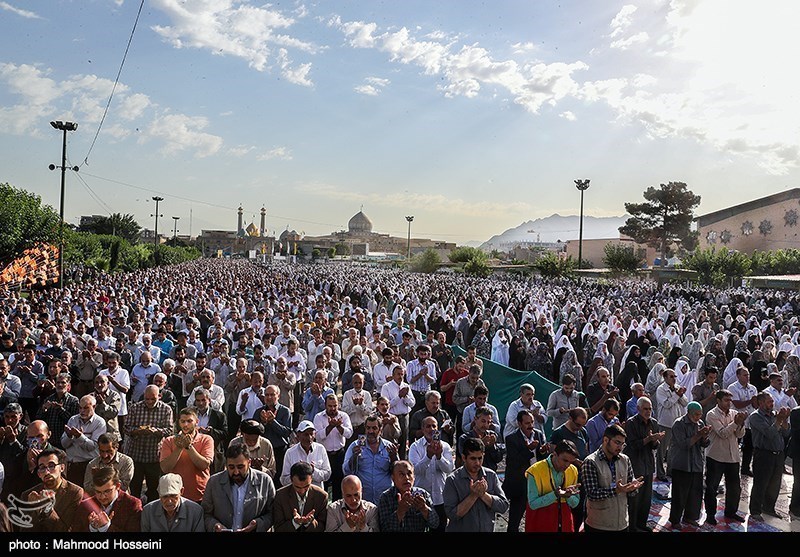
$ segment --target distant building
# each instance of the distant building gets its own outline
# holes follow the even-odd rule
[[[261,216],[260,227],[255,226],[252,222],[245,227],[243,220],[244,209],[240,206],[237,212],[237,226],[235,231],[223,230],[203,230],[194,243],[201,251],[204,257],[243,255],[247,256],[253,251],[257,257],[271,256],[276,243],[274,236],[270,236],[266,227],[266,210],[263,206],[260,212]]]
[[[298,240],[299,249],[306,254],[311,254],[315,248],[324,253],[339,243],[348,245],[353,256],[365,257],[373,253],[392,254],[406,254],[408,247],[408,238],[402,238],[374,232],[372,220],[361,210],[349,219],[347,231],[341,230],[325,236],[304,236]],[[410,245],[412,256],[430,249],[435,251],[445,260],[452,249],[456,247],[456,243],[419,238],[411,238]]]
[[[734,250],[751,255],[755,250],[766,251],[800,247],[800,187],[785,191],[696,217],[700,248],[710,248]]]
[[[644,244],[636,243],[632,238],[621,235],[619,238],[593,239],[584,239],[582,249],[582,259],[589,262],[593,268],[604,268],[605,246],[609,244],[618,244],[627,247],[633,247],[635,252],[648,266],[652,266],[658,254],[656,249]],[[570,240],[566,242],[566,256],[571,257],[576,261],[578,260],[579,248],[579,240]]]

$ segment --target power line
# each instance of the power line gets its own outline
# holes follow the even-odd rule
[[[238,212],[238,207],[232,207],[188,197],[172,194],[167,194],[159,190],[144,187],[129,183],[84,172],[85,175],[98,179],[139,190],[162,195],[167,197],[204,205],[218,209],[222,209],[234,212]],[[270,218],[280,219],[295,222],[320,225],[336,228],[344,228],[341,224],[324,223],[315,221],[311,221],[283,215],[270,214]]]
[[[132,41],[143,7],[145,0],[141,0],[141,1],[132,30],[127,43],[124,54],[109,97],[102,117],[97,129],[96,133],[91,143],[87,153],[82,164],[88,165],[88,158],[98,138],[105,119],[107,115],[125,63]]]

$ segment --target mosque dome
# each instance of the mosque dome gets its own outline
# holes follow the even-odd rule
[[[352,234],[371,234],[373,226],[372,221],[361,211],[360,211],[350,219],[348,223],[348,231]]]

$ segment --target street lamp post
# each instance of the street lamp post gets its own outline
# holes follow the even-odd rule
[[[160,215],[158,212],[158,207],[160,202],[164,200],[164,198],[159,196],[153,196],[151,200],[155,201],[155,214],[151,214],[151,217],[155,217],[154,234],[154,246],[157,247],[158,245],[158,219],[160,216],[163,217],[163,214]]]
[[[65,186],[66,156],[67,135],[67,131],[77,131],[78,124],[73,122],[55,121],[51,121],[50,124],[53,128],[63,132],[62,157],[62,163],[59,167],[51,163],[48,168],[53,171],[58,167],[61,171],[60,198],[59,249],[58,265],[59,269],[58,283],[59,288],[63,289],[64,282],[63,278],[64,248],[64,220]],[[70,169],[74,171],[79,171],[79,166],[75,166]]]
[[[408,224],[408,231],[407,252],[407,260],[411,259],[410,258],[410,250],[411,228],[411,224],[414,219],[414,216],[406,216],[405,219],[407,220]]]
[[[177,226],[178,220],[181,218],[178,216],[173,216],[172,218],[174,221],[173,245],[173,247],[177,247]]]
[[[584,193],[589,187],[590,183],[590,179],[585,179],[581,180],[573,180],[577,188],[581,193],[580,215],[579,232],[579,244],[578,265],[578,269],[581,269],[582,261],[582,246],[583,224],[584,202]]]

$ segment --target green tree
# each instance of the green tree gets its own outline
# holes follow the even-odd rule
[[[486,260],[487,256],[485,252],[477,248],[466,246],[462,246],[452,249],[448,257],[452,263],[465,263],[474,259],[479,259]]]
[[[605,266],[611,270],[612,274],[617,275],[626,275],[635,273],[637,269],[642,266],[643,259],[637,255],[633,246],[626,246],[614,243],[609,243],[604,246],[604,254],[603,262]]]
[[[78,227],[81,231],[104,235],[111,235],[123,238],[132,244],[138,243],[141,228],[132,215],[128,214],[123,215],[119,213],[115,213],[108,216],[101,216],[94,218],[84,226]]]
[[[623,234],[632,237],[639,243],[646,243],[655,248],[660,248],[662,267],[666,265],[666,259],[669,247],[672,243],[694,243],[694,238],[690,230],[694,209],[700,204],[701,198],[690,191],[684,182],[670,182],[666,184],[660,184],[659,190],[651,186],[643,193],[646,203],[625,203],[625,209],[631,216],[619,230]]]
[[[351,250],[350,245],[343,242],[339,242],[334,246],[336,255],[351,255]]]
[[[0,235],[0,263],[5,264],[22,255],[23,252],[39,243],[59,244],[59,216],[49,205],[42,205],[40,197],[32,193],[14,187],[6,183],[0,183],[0,221],[2,228]]]
[[[487,257],[474,257],[464,264],[464,270],[465,274],[484,278],[492,274],[492,269],[488,265],[486,261]]]
[[[682,265],[687,268],[696,271],[698,282],[718,287],[725,287],[730,285],[732,281],[739,280],[750,272],[752,260],[746,255],[736,251],[724,249],[717,251],[712,248],[704,250],[696,250],[687,258],[683,261]]]
[[[428,249],[423,252],[412,257],[409,263],[410,270],[423,273],[434,273],[441,265],[442,261],[438,253],[432,249]]]
[[[550,252],[539,258],[533,265],[543,277],[552,278],[572,275],[575,267],[575,261],[570,257],[565,259],[560,257],[554,253]]]

